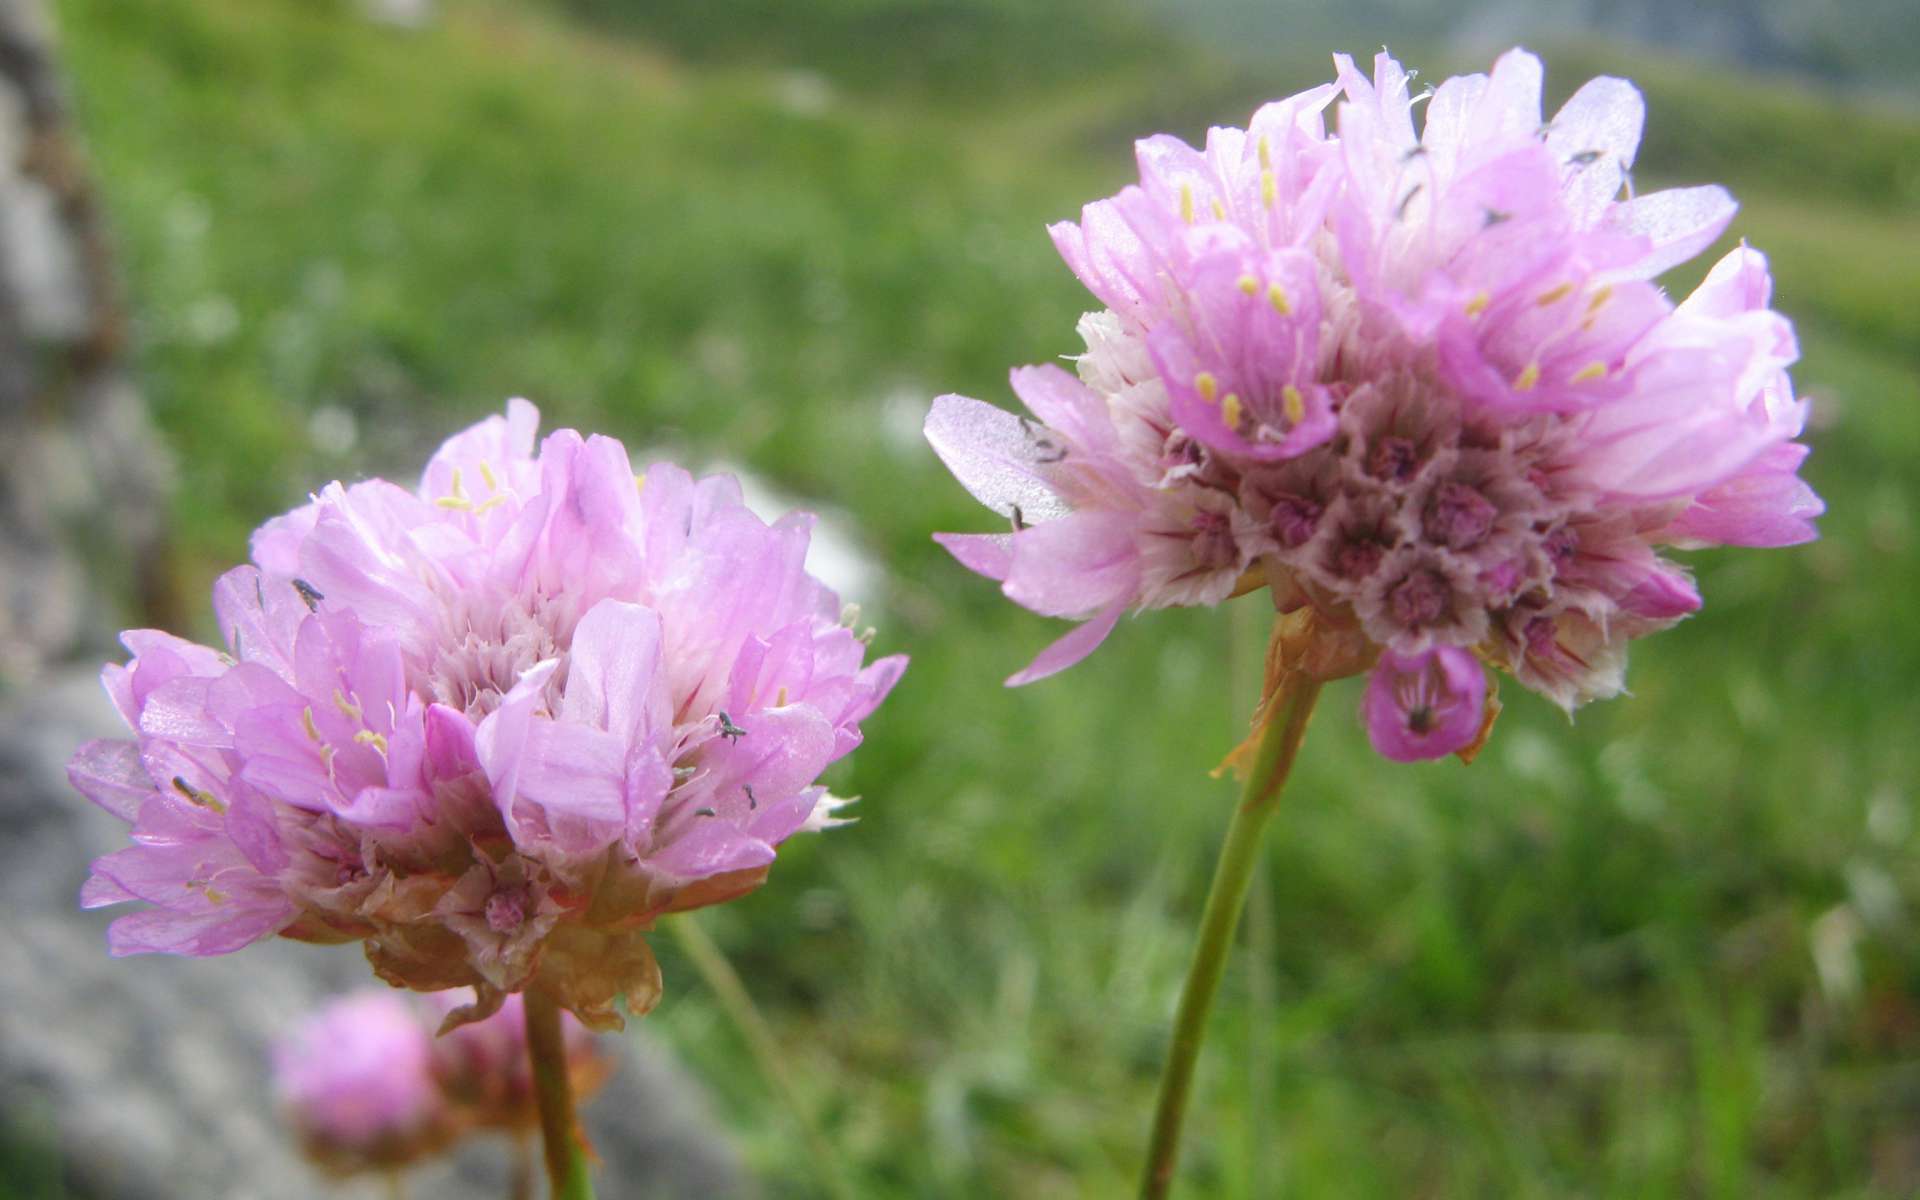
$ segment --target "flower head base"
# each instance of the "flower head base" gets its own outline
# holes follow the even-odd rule
[[[455,1123],[433,1074],[428,1034],[415,1007],[399,994],[387,991],[359,993],[325,1007],[272,1048],[274,1086],[281,1108],[311,1161],[336,1176],[404,1166],[444,1149],[455,1134]]]
[[[1378,658],[1365,712],[1376,748],[1391,758],[1437,757],[1469,745],[1482,723],[1465,702],[1487,691],[1466,679],[1484,660],[1567,708],[1620,691],[1627,641],[1669,625],[1701,606],[1687,573],[1662,555],[1667,546],[1790,544],[1809,539],[1822,502],[1797,477],[1805,412],[1785,373],[1797,354],[1791,326],[1770,308],[1766,260],[1741,245],[1676,305],[1651,280],[1712,243],[1733,216],[1733,200],[1715,186],[1623,197],[1644,114],[1640,94],[1622,79],[1591,80],[1548,122],[1540,114],[1540,62],[1516,49],[1485,75],[1448,79],[1432,92],[1418,133],[1405,71],[1383,53],[1370,80],[1339,55],[1336,81],[1260,109],[1246,130],[1213,128],[1203,151],[1162,135],[1138,143],[1140,181],[1051,231],[1066,262],[1107,309],[1083,318],[1078,378],[1057,368],[1021,368],[1012,381],[1035,420],[954,395],[937,399],[925,427],[931,444],[972,493],[1015,523],[1009,534],[939,536],[958,558],[1035,612],[1085,621],[1009,682],[1040,679],[1090,654],[1128,609],[1217,603],[1265,582],[1282,611],[1310,608],[1331,628],[1361,628]]]
[[[898,680],[904,658],[864,664],[865,642],[839,621],[839,600],[804,571],[811,518],[794,513],[768,526],[745,507],[732,478],[695,479],[665,463],[637,476],[620,442],[559,430],[535,449],[536,410],[518,402],[447,442],[429,463],[417,492],[378,480],[329,488],[255,534],[252,564],[226,573],[213,589],[225,652],[149,630],[125,634],[132,662],[106,668],[104,683],[136,737],[86,745],[69,766],[76,787],[132,826],[133,846],[98,860],[81,900],[88,907],[138,900],[155,906],[118,918],[108,933],[113,953],[224,954],[272,933],[321,943],[360,940],[381,977],[417,991],[473,986],[477,999],[458,1018],[482,1017],[537,980],[589,1026],[617,1027],[616,997],[642,1013],[658,998],[658,973],[643,936],[656,916],[726,900],[757,887],[787,836],[831,825],[837,804],[814,780],[860,742],[860,724]]]

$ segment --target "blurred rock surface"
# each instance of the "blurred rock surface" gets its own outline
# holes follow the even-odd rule
[[[294,1200],[385,1195],[379,1184],[331,1185],[306,1165],[276,1118],[269,1092],[266,1046],[325,997],[365,984],[370,976],[356,947],[312,947],[272,939],[222,959],[108,958],[103,933],[111,912],[81,913],[73,903],[91,858],[125,844],[123,827],[72,792],[64,780],[65,757],[85,739],[121,732],[91,669],[50,674],[31,694],[0,699],[0,964],[0,1117],[15,1145],[23,1136],[50,1135],[65,1195],[118,1200]],[[640,1034],[607,1037],[621,1061],[612,1081],[584,1110],[592,1142],[602,1158],[601,1196],[736,1197],[748,1190],[698,1086]],[[406,1194],[415,1199],[508,1196],[509,1148],[498,1138],[475,1138],[452,1158],[408,1173]]]
[[[42,0],[0,0],[0,688],[26,683],[59,657],[104,640],[124,608],[151,607],[167,590],[159,569],[167,462],[125,366],[125,324],[108,243],[80,148],[71,127]]]

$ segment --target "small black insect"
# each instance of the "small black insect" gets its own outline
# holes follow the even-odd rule
[[[739,738],[746,736],[747,731],[735,725],[725,711],[721,711],[717,714],[720,725],[720,736],[732,742],[737,743]]]
[[[1483,228],[1490,228],[1512,219],[1513,214],[1492,208],[1487,208],[1484,212],[1484,223]]]
[[[317,612],[318,603],[326,597],[305,580],[296,578],[292,581],[292,585],[310,611]]]
[[[1011,507],[1011,517],[1015,533],[1025,530],[1029,526],[1024,518],[1020,504],[1014,503]]]
[[[750,810],[757,810],[757,800],[752,785],[743,785],[743,789],[749,802]]]
[[[696,810],[696,816],[713,817],[717,816],[716,810],[710,807],[702,807]]]

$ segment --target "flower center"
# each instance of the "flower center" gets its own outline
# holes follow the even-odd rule
[[[1448,610],[1452,590],[1446,580],[1432,570],[1416,570],[1395,586],[1388,595],[1388,606],[1395,620],[1407,628],[1419,628],[1429,625],[1441,618]]]
[[[476,722],[493,712],[527,669],[546,659],[563,655],[566,647],[557,613],[531,610],[519,600],[507,599],[496,607],[483,607],[483,599],[449,605],[449,614],[421,691],[436,701],[463,712]],[[556,686],[564,677],[564,671],[555,673]],[[570,623],[563,630],[570,635]]]
[[[1498,510],[1492,502],[1471,486],[1457,481],[1447,481],[1437,490],[1425,514],[1424,531],[1430,540],[1456,550],[1467,549],[1481,542],[1491,533]]]
[[[1369,474],[1381,480],[1392,482],[1407,482],[1416,473],[1419,465],[1419,450],[1411,439],[1390,435],[1381,439],[1370,448],[1366,465]]]
[[[1323,506],[1310,499],[1285,493],[1274,501],[1269,520],[1274,536],[1287,548],[1298,548],[1310,539],[1324,510]]]
[[[490,929],[497,933],[505,935],[514,933],[524,923],[526,898],[523,891],[516,889],[497,891],[488,898],[484,906],[484,915]]]

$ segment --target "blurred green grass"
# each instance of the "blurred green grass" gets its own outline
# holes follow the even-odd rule
[[[940,390],[1006,400],[1005,368],[1070,351],[1083,298],[1041,228],[1126,180],[1129,135],[1241,121],[1256,101],[1312,82],[1319,52],[1259,71],[1136,23],[1033,19],[993,0],[943,5],[952,33],[901,41],[896,4],[836,4],[823,36],[748,0],[710,4],[705,28],[657,7],[455,1],[417,34],[368,24],[351,3],[316,0],[57,0],[68,66],[133,293],[144,384],[181,466],[173,536],[183,590],[196,597],[258,521],[334,474],[406,473],[442,433],[526,393],[548,416],[686,456],[740,462],[791,493],[856,515],[865,545],[887,568],[877,650],[909,650],[916,663],[835,786],[866,797],[858,826],[788,847],[770,887],[707,918],[764,1006],[852,1172],[871,1196],[1112,1196],[1131,1187],[1164,1038],[1231,789],[1206,777],[1245,717],[1231,686],[1264,637],[1257,610],[1130,620],[1100,654],[1067,676],[1015,693],[998,683],[1056,632],[947,560],[926,533],[988,524],[917,440],[918,412]],[[1822,543],[1792,551],[1696,555],[1708,609],[1636,650],[1628,697],[1564,719],[1515,688],[1493,748],[1474,766],[1389,767],[1366,751],[1351,684],[1332,689],[1271,842],[1256,921],[1269,952],[1235,962],[1201,1075],[1186,1162],[1191,1196],[1898,1196],[1920,1187],[1920,878],[1914,862],[1920,495],[1920,121],[1621,49],[1547,55],[1556,97],[1597,71],[1637,76],[1650,93],[1648,179],[1729,182],[1747,204],[1734,229],[1774,256],[1779,306],[1801,319],[1803,388],[1820,402],[1809,475],[1832,505]],[[775,1195],[813,1195],[796,1136],[686,964],[662,945],[669,997],[646,1023],[711,1084],[730,1130]]]

